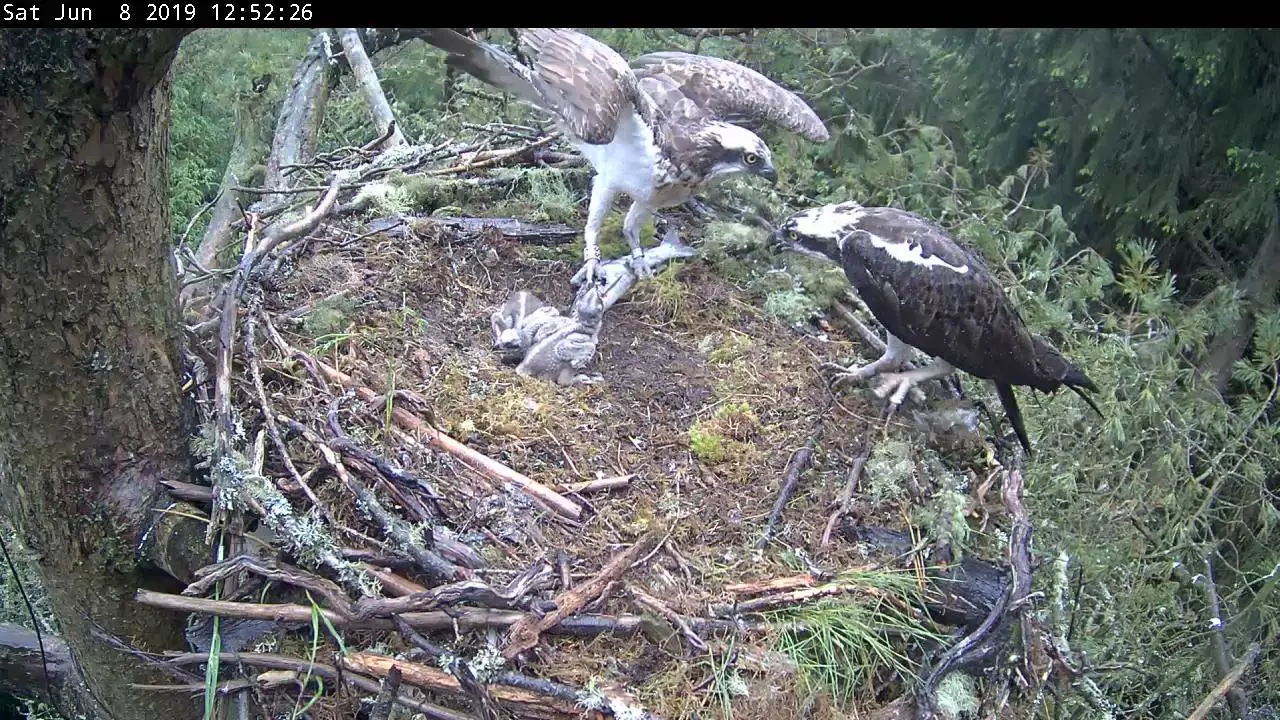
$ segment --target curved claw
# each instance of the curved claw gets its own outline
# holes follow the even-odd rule
[[[851,366],[847,367],[833,362],[825,362],[820,365],[820,369],[835,372],[829,382],[833,390],[843,384],[862,382],[875,374],[875,369],[868,366],[859,367]]]
[[[916,383],[913,377],[905,373],[887,373],[880,376],[880,380],[872,390],[875,395],[882,399],[889,395],[889,403],[891,407],[896,409],[905,399],[909,391],[913,389]]]
[[[629,262],[629,267],[639,280],[645,280],[653,277],[653,273],[645,259],[643,249],[637,248],[633,252]]]
[[[599,261],[595,258],[589,258],[574,276],[570,280],[571,286],[576,288],[585,282],[598,284],[602,282],[603,278],[597,276],[596,270]]]

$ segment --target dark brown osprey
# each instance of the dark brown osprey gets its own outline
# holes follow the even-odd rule
[[[1030,454],[1030,444],[1012,387],[1021,384],[1049,394],[1066,385],[1102,416],[1096,405],[1080,388],[1096,392],[1095,384],[1042,337],[1032,333],[980,257],[949,237],[939,226],[914,213],[887,207],[864,207],[854,201],[811,208],[789,217],[776,231],[775,240],[783,247],[839,263],[853,287],[888,333],[887,348],[880,358],[860,368],[847,367],[842,374],[856,381],[882,376],[874,392],[881,397],[892,392],[890,403],[896,407],[917,383],[946,376],[958,369],[992,382],[1021,444]],[[936,358],[930,366],[905,372],[893,372],[908,358],[908,345]]]
[[[655,210],[682,204],[712,181],[739,174],[755,175],[777,182],[770,150],[755,133],[732,122],[776,123],[815,142],[827,142],[830,133],[806,102],[754,70],[727,60],[679,52],[656,52],[638,57],[629,65],[614,49],[584,34],[567,28],[526,28],[517,33],[520,51],[530,59],[528,67],[492,44],[478,42],[446,27],[418,31],[426,41],[448,52],[447,63],[489,84],[513,94],[551,114],[595,169],[584,237],[585,264],[580,275],[593,282],[599,257],[598,233],[616,195],[624,192],[633,200],[622,227],[632,252],[632,269],[640,279],[651,276],[640,245],[640,226]]]

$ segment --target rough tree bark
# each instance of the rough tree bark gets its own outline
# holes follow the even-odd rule
[[[330,54],[331,47],[328,32],[320,31],[315,34],[306,54],[296,68],[282,106],[268,161],[264,186],[275,191],[297,186],[286,172],[288,165],[307,163],[313,158],[321,121],[324,115],[330,90],[329,78],[333,75]],[[277,199],[267,196],[259,204],[272,204]]]
[[[1239,285],[1239,289],[1246,305],[1235,328],[1215,338],[1210,350],[1200,364],[1199,370],[1207,377],[1219,394],[1225,395],[1231,378],[1233,364],[1244,356],[1256,327],[1256,311],[1274,308],[1277,294],[1280,290],[1280,205],[1278,205],[1270,228]]]
[[[198,717],[190,697],[130,690],[130,682],[164,682],[155,671],[110,647],[91,632],[94,625],[147,650],[182,647],[181,618],[148,609],[131,601],[138,587],[174,587],[177,582],[141,564],[135,551],[166,499],[160,480],[189,478],[191,470],[180,386],[177,281],[170,246],[170,214],[167,201],[170,82],[168,71],[186,28],[149,31],[12,29],[0,34],[0,201],[0,501],[39,559],[41,579],[64,638],[81,668],[89,690],[116,720]]]
[[[52,690],[58,706],[87,717],[93,717],[100,712],[100,708],[80,706],[86,699],[79,689],[82,682],[66,644],[61,638],[45,634],[39,639],[33,631],[16,624],[0,624],[0,692],[14,696],[30,696],[47,687]]]
[[[194,255],[197,263],[206,270],[214,270],[223,267],[217,258],[233,241],[232,224],[240,218],[240,209],[243,205],[243,193],[233,190],[235,186],[247,184],[246,179],[260,153],[258,138],[265,123],[263,116],[253,108],[239,108],[236,113],[236,136],[220,187],[220,193],[213,207],[208,226]],[[193,298],[208,295],[218,283],[212,277],[189,284],[182,289],[181,298],[184,305],[188,305]]]
[[[396,119],[356,28],[335,28],[353,73],[369,104],[375,129],[382,134]],[[384,144],[384,149],[406,144],[405,138],[397,126]]]

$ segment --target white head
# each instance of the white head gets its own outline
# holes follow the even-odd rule
[[[850,201],[842,203],[822,205],[793,214],[780,224],[774,235],[775,243],[782,248],[838,263],[844,238],[849,232],[850,227],[863,215],[863,206],[856,202]]]
[[[711,161],[710,178],[718,178],[731,175],[748,174],[763,177],[771,183],[777,183],[777,174],[772,162],[771,151],[761,138],[752,131],[733,124],[718,121],[709,123],[704,135],[712,140],[711,147],[706,150]]]

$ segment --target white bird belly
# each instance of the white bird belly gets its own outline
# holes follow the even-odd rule
[[[624,192],[635,201],[647,204],[653,191],[655,170],[659,155],[651,129],[642,121],[633,109],[622,112],[613,140],[605,145],[593,145],[581,142],[574,143],[596,171],[596,182],[603,182],[617,192]]]

